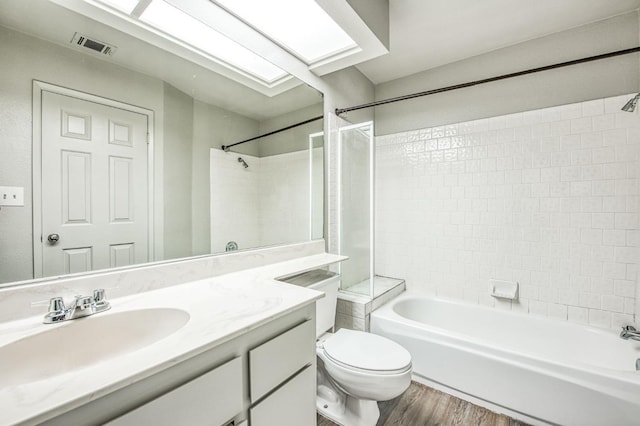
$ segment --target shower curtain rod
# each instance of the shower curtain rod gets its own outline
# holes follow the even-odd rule
[[[411,99],[424,96],[451,91],[506,79],[569,66],[628,54],[640,52],[640,46],[631,48],[607,53],[545,66],[502,75],[474,81],[411,94],[371,102],[355,106],[344,108],[335,108],[335,114],[340,115],[347,112],[368,108]]]
[[[222,145],[221,148],[223,151],[228,152],[231,147],[252,141],[258,139],[269,136],[297,127],[319,120],[324,118],[324,115],[319,115],[321,116],[314,117],[304,121],[296,123],[280,129],[276,130],[241,141],[228,145]]]

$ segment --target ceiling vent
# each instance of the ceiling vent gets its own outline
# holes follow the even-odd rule
[[[117,49],[117,47],[94,39],[76,32],[73,37],[71,41],[72,44],[90,49],[98,53],[109,56],[113,55]]]

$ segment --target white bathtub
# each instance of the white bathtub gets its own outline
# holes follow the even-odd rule
[[[640,425],[640,372],[636,370],[636,361],[640,356],[640,342],[620,339],[616,332],[442,299],[417,295],[408,292],[386,304],[371,314],[371,331],[396,341],[410,351],[416,380],[434,386],[471,401],[535,424],[588,425]]]

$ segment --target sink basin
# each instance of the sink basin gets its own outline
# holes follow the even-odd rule
[[[45,379],[107,360],[111,358],[141,349],[170,335],[185,325],[189,319],[189,314],[182,310],[170,308],[152,308],[113,313],[103,313],[54,325],[42,325],[42,332],[15,341],[0,347],[0,386],[18,385]]]

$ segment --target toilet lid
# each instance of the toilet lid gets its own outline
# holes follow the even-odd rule
[[[387,371],[404,369],[411,364],[411,357],[408,351],[398,344],[384,337],[369,333],[345,329],[341,329],[323,343],[323,347],[326,354],[335,360],[339,362],[355,368],[378,371]]]

